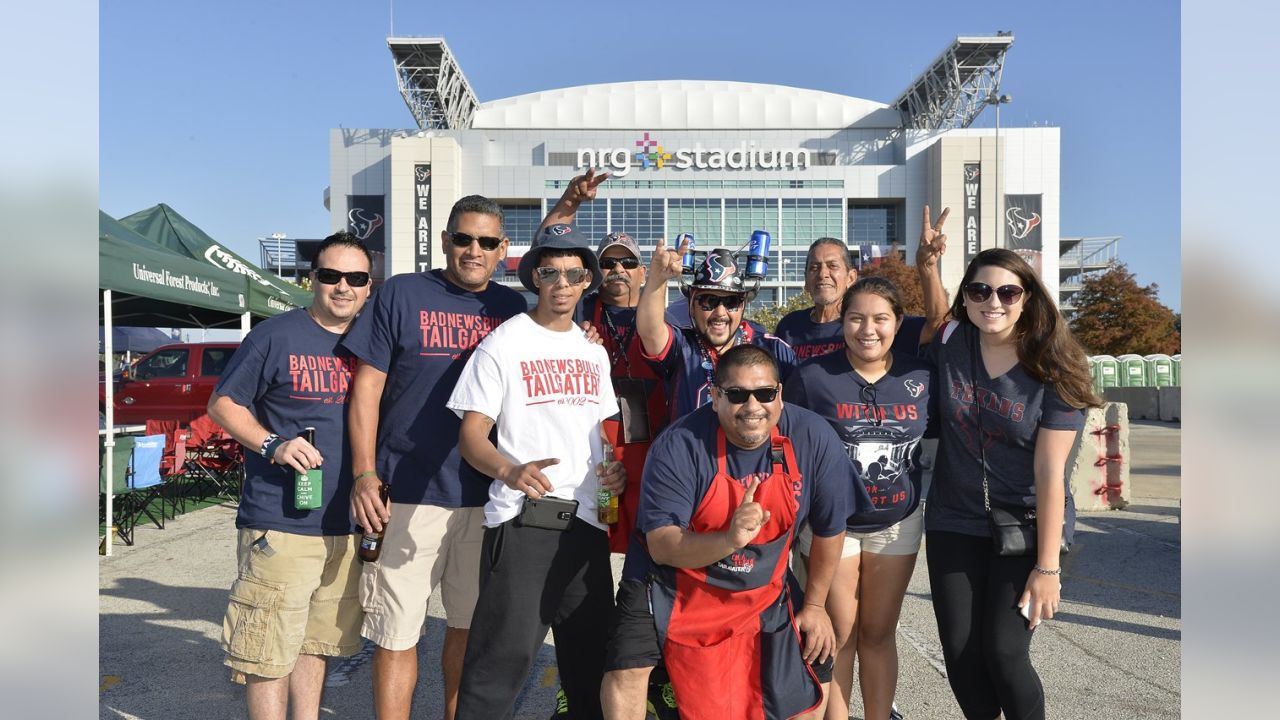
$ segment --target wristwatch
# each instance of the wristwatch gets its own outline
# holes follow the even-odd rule
[[[275,444],[280,440],[279,435],[271,432],[263,441],[259,451],[264,458],[271,459],[271,453],[274,449]]]

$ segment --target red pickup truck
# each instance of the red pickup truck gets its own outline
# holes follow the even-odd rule
[[[117,425],[143,423],[147,420],[176,420],[185,423],[203,414],[212,391],[233,354],[239,346],[239,342],[209,342],[165,345],[142,357],[132,365],[125,378],[116,380],[114,403],[114,421]],[[105,413],[105,383],[100,383],[100,411]]]

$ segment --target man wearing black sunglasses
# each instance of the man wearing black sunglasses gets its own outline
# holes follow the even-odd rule
[[[745,286],[733,253],[726,248],[711,248],[696,267],[691,284],[681,289],[689,299],[688,309],[692,328],[679,328],[663,319],[667,282],[682,275],[682,257],[687,248],[687,240],[677,249],[670,251],[660,239],[652,257],[648,282],[642,291],[637,312],[637,328],[646,357],[667,383],[672,418],[678,418],[711,401],[714,371],[720,355],[735,346],[747,344],[764,348],[778,363],[783,380],[797,364],[795,354],[785,342],[767,332],[758,324],[744,319],[746,304],[754,292]]]
[[[829,683],[835,635],[823,605],[840,555],[845,520],[851,509],[871,507],[865,493],[855,499],[849,479],[852,469],[843,445],[829,424],[807,409],[782,403],[778,363],[766,348],[744,344],[726,351],[715,369],[712,402],[674,421],[652,445],[644,473],[637,523],[646,540],[628,554],[609,642],[604,700],[611,720],[640,720],[641,712],[620,702],[648,668],[666,662],[682,718],[761,717],[768,707],[768,717],[820,717],[821,684]],[[803,594],[786,565],[792,538],[805,523],[812,529],[816,554]]]
[[[352,233],[342,232],[326,237],[312,263],[312,302],[309,308],[291,311],[259,323],[246,337],[229,362],[208,404],[209,415],[245,446],[245,480],[236,519],[240,575],[232,589],[224,623],[223,650],[237,680],[245,683],[249,718],[283,717],[289,705],[295,717],[317,714],[328,656],[349,656],[359,650],[363,614],[356,596],[359,576],[354,525],[347,510],[353,480],[347,446],[346,400],[355,358],[339,344],[369,296],[370,251]],[[296,476],[320,469],[319,497],[297,496]],[[283,643],[262,643],[263,635],[288,639]],[[312,440],[303,437],[305,427],[315,429]]]
[[[472,351],[489,332],[528,307],[523,295],[489,280],[507,250],[501,207],[491,199],[472,195],[457,201],[439,238],[445,257],[445,268],[394,276],[381,286],[371,306],[353,326],[344,343],[361,361],[354,381],[350,409],[350,435],[355,482],[349,508],[357,524],[373,532],[385,531],[380,561],[364,564],[360,598],[367,614],[361,634],[374,642],[373,673],[375,714],[381,720],[409,717],[418,674],[417,648],[433,586],[440,586],[447,626],[440,654],[444,678],[446,720],[454,716],[467,638],[478,589],[483,512],[489,479],[465,462],[456,448],[460,419],[444,405]],[[389,503],[379,497],[383,482],[390,487]]]

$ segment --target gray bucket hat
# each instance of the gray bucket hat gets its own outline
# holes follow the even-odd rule
[[[589,241],[571,225],[556,223],[543,228],[536,236],[531,248],[521,257],[518,268],[518,277],[525,288],[536,294],[538,290],[533,281],[533,271],[539,264],[542,251],[549,249],[562,249],[575,250],[582,260],[583,266],[592,273],[591,281],[583,295],[595,291],[601,283],[602,275],[596,254],[592,251]]]

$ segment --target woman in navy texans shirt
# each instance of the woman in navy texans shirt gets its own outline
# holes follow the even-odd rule
[[[826,718],[845,720],[856,654],[866,718],[878,720],[898,716],[892,706],[897,680],[896,625],[908,583],[913,572],[922,534],[920,443],[933,415],[930,410],[934,374],[928,362],[891,348],[904,316],[899,290],[885,278],[869,277],[857,281],[843,296],[841,309],[844,349],[803,362],[784,386],[784,402],[801,405],[825,417],[839,434],[853,462],[855,473],[850,482],[862,482],[872,500],[874,509],[847,518],[844,550],[826,602],[839,648],[832,681],[833,702],[828,703]],[[799,536],[800,564],[806,564],[810,537],[806,531]]]

